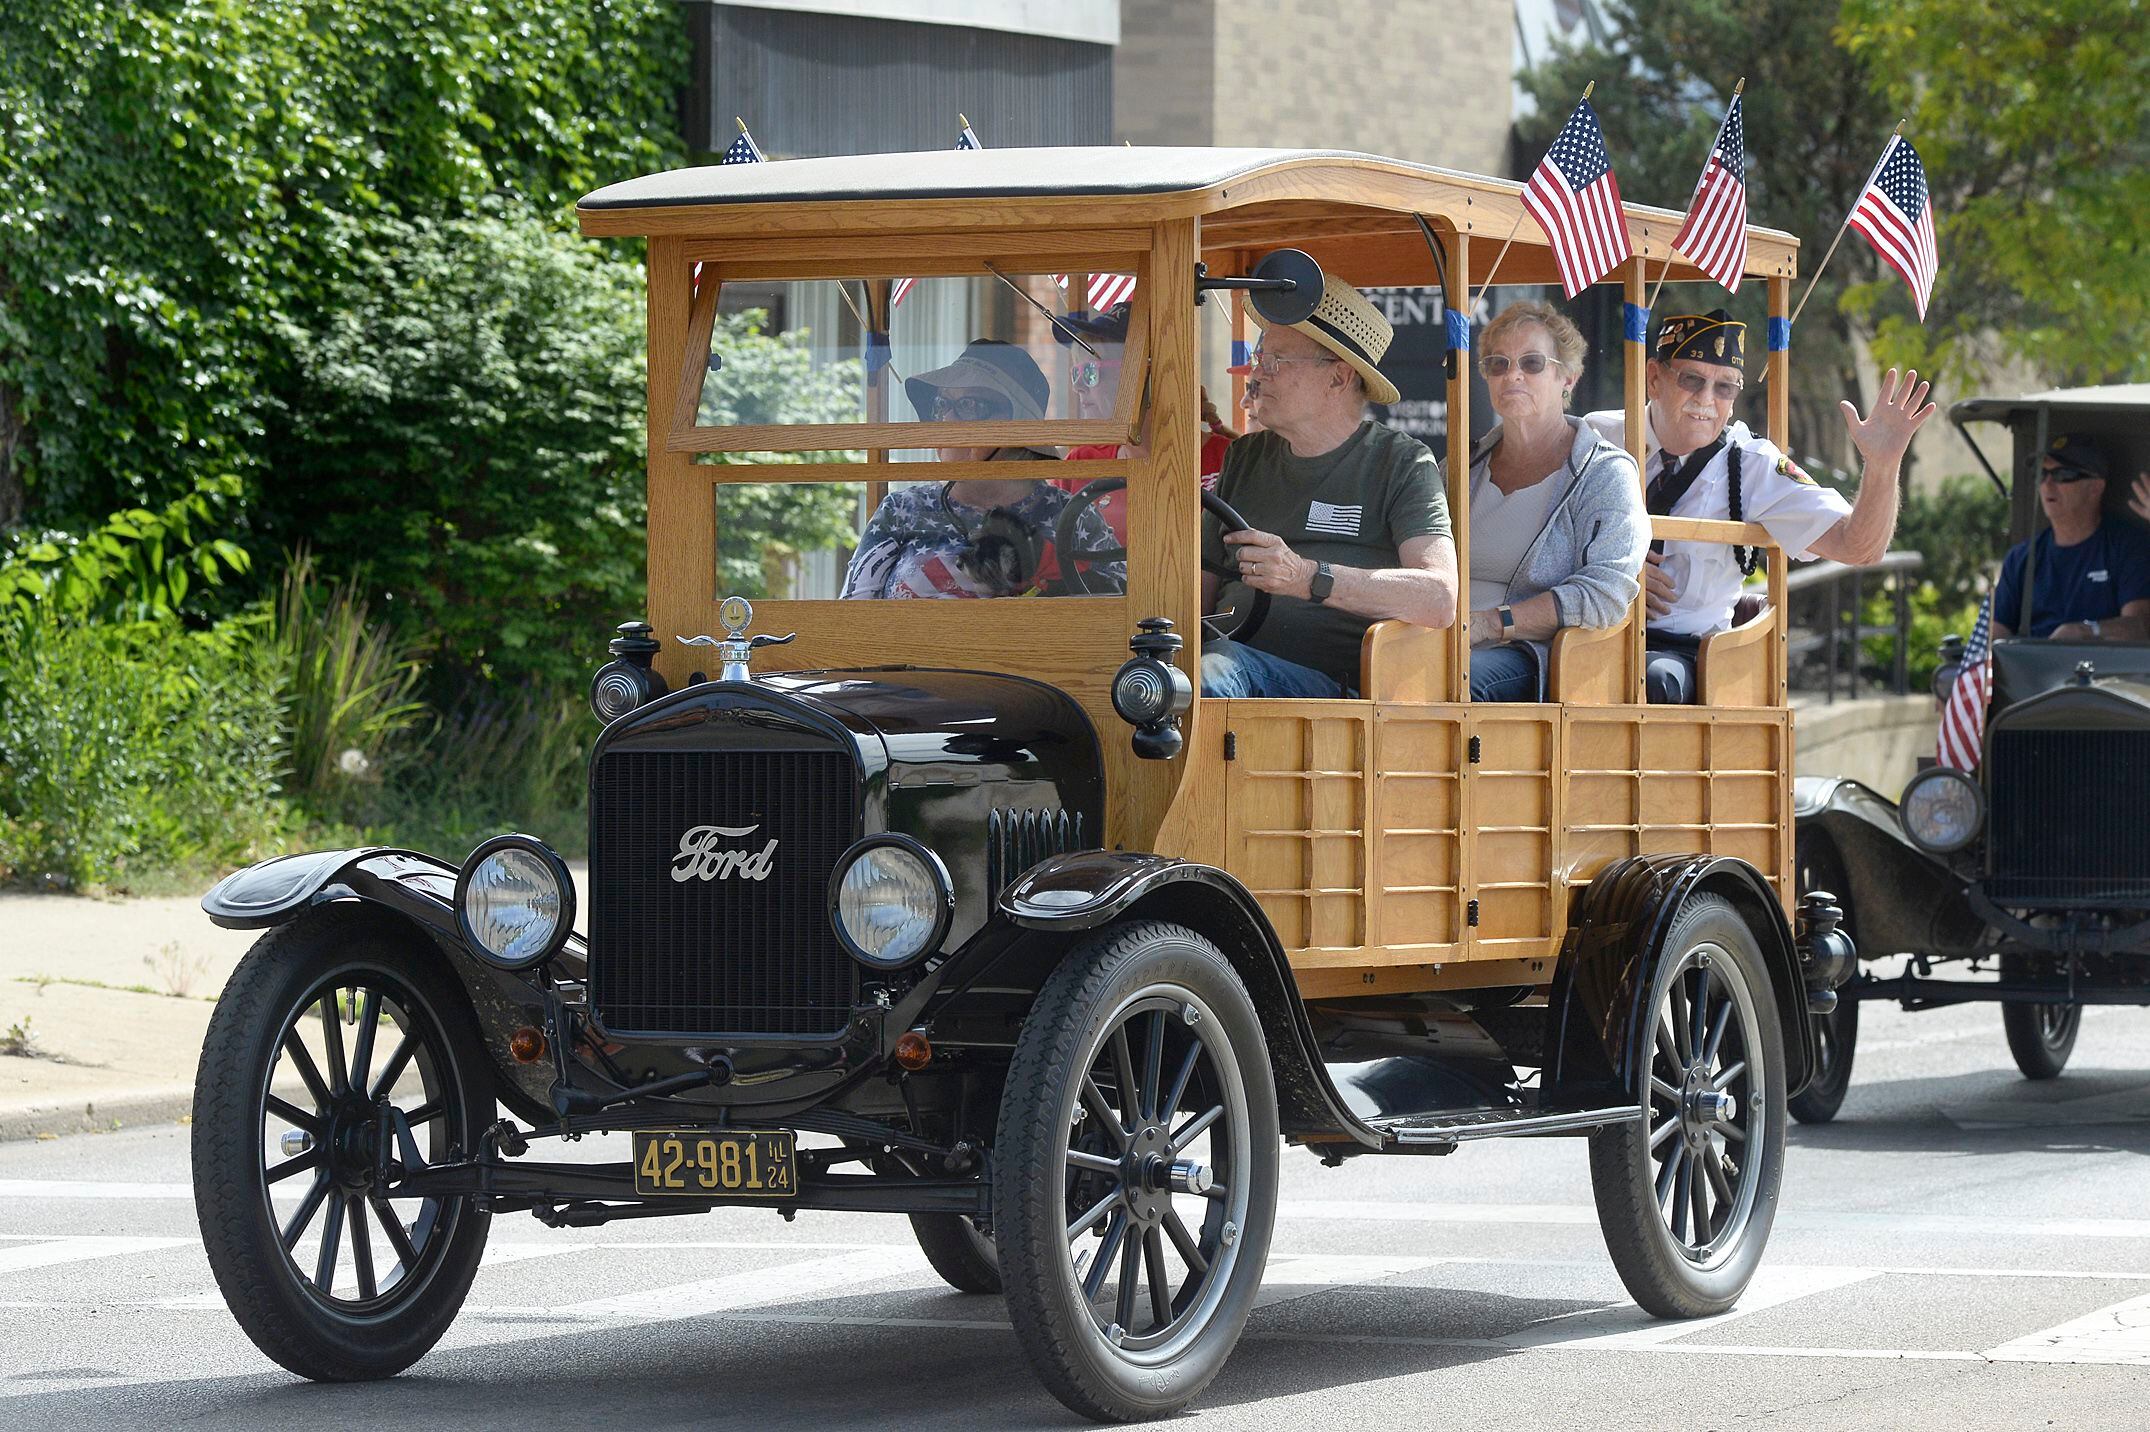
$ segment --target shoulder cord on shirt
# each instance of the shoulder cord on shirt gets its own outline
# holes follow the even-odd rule
[[[1727,443],[1728,508],[1730,520],[1735,524],[1743,522],[1743,500],[1741,480],[1741,451],[1736,443]],[[1758,548],[1734,546],[1734,557],[1744,578],[1752,576],[1760,564],[1762,551]]]

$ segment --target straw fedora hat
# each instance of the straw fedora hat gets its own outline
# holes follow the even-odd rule
[[[1325,277],[1323,294],[1317,309],[1307,320],[1290,326],[1349,363],[1364,378],[1370,401],[1391,405],[1399,400],[1399,391],[1376,367],[1390,345],[1394,331],[1371,302],[1349,284],[1332,275]],[[1252,303],[1245,308],[1246,316],[1259,327],[1269,328]]]

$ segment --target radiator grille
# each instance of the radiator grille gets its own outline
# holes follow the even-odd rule
[[[1987,894],[2001,904],[2057,902],[2150,905],[2150,824],[2141,814],[2150,804],[2150,730],[2008,730],[1993,731],[1988,753],[1991,806]]]
[[[831,931],[826,905],[829,877],[857,830],[857,787],[851,760],[838,751],[626,751],[604,754],[595,770],[591,799],[591,999],[606,1030],[621,1034],[831,1034],[843,1028],[856,998],[856,968]],[[721,863],[725,851],[751,856],[775,840],[764,877],[674,878],[684,834],[704,825],[754,829],[748,836],[714,836],[708,847]]]

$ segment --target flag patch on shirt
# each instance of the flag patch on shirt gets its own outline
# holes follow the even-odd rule
[[[1364,505],[1337,505],[1315,500],[1310,503],[1305,525],[1309,531],[1357,538],[1360,533]]]

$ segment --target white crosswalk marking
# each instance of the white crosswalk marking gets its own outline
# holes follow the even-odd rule
[[[0,1275],[88,1260],[141,1253],[188,1245],[195,1240],[185,1238],[87,1235],[57,1237],[47,1241],[23,1242],[0,1248]]]
[[[680,1319],[843,1293],[852,1286],[897,1277],[916,1277],[930,1271],[923,1254],[913,1245],[891,1245],[841,1254],[561,1306],[549,1311],[561,1318],[625,1318],[641,1321]]]
[[[2150,1294],[2115,1304],[2066,1323],[2021,1337],[1988,1352],[1986,1356],[1997,1361],[2079,1362],[2150,1366]]]
[[[1732,1310],[1715,1316],[1684,1320],[1659,1320],[1629,1303],[1543,1322],[1500,1342],[1522,1348],[1557,1346],[1572,1349],[1618,1349],[1647,1347],[1672,1342],[1801,1298],[1847,1286],[1877,1276],[1874,1269],[1835,1267],[1762,1267]]]

